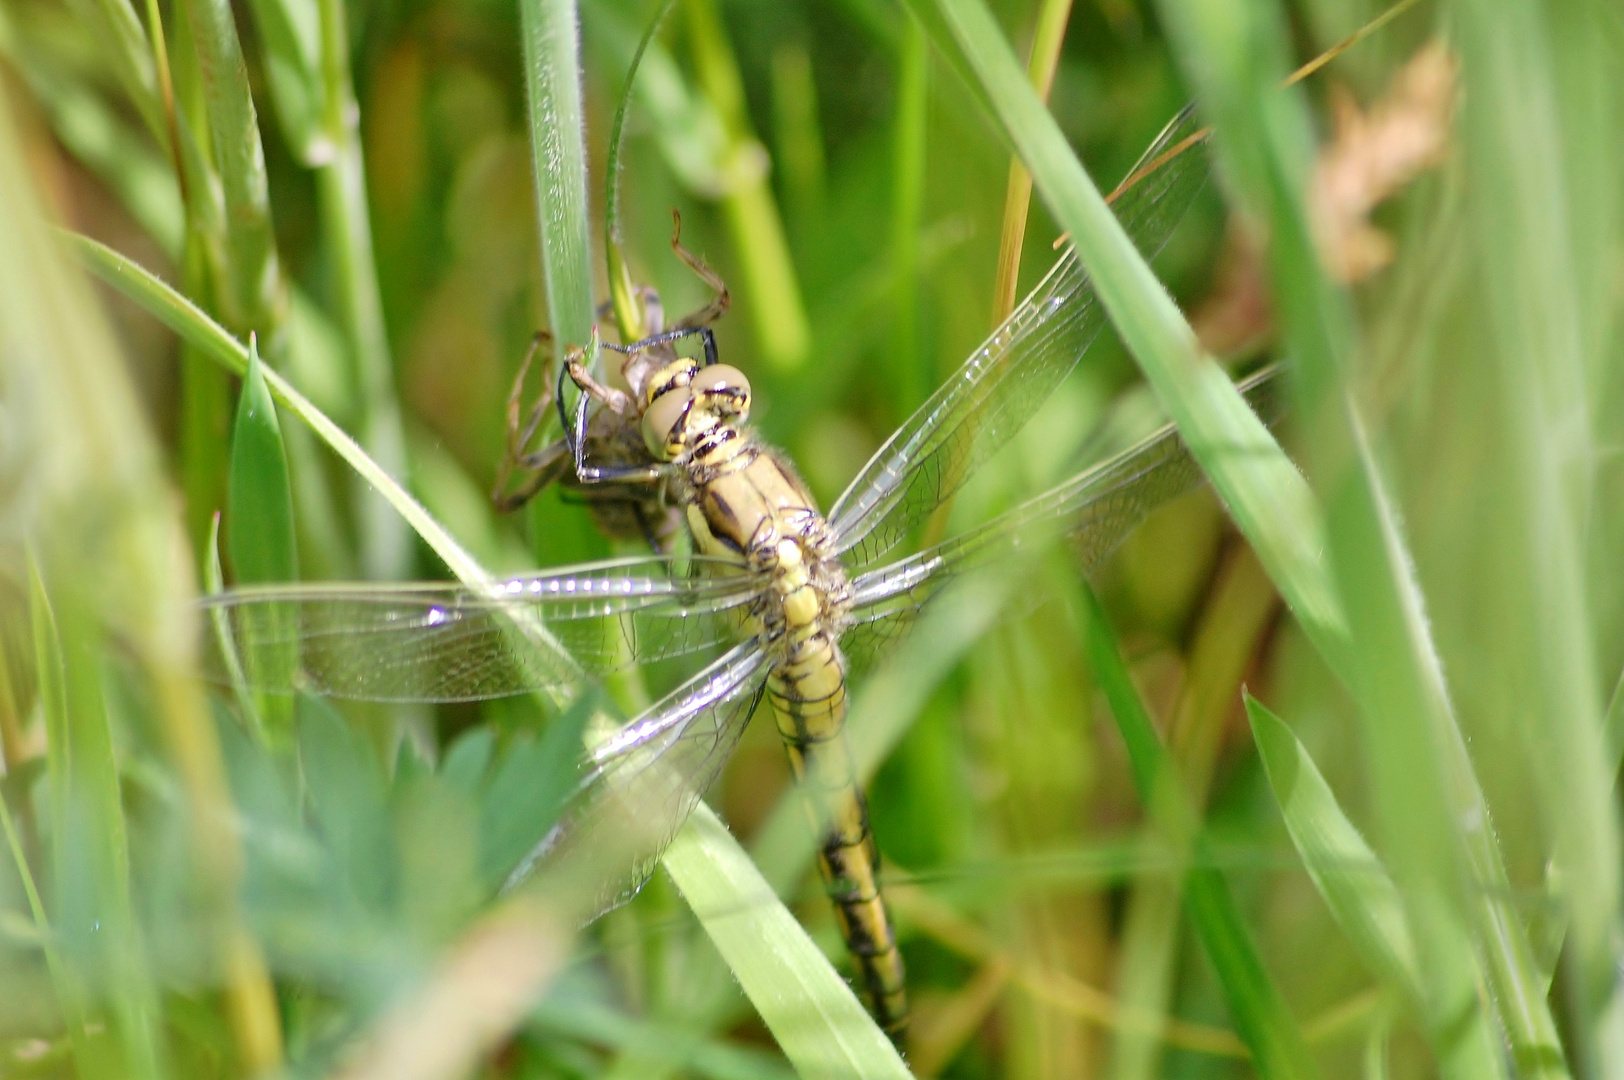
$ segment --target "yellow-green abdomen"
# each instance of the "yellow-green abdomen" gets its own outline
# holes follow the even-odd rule
[[[900,1044],[907,1021],[907,1003],[903,965],[878,882],[878,855],[844,730],[847,702],[843,662],[825,633],[820,631],[793,645],[769,678],[768,693],[794,772],[805,793],[813,826],[825,836],[818,859],[825,885],[877,1022]]]

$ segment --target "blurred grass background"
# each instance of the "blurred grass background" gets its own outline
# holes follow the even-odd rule
[[[1282,611],[1273,584],[1209,493],[1179,500],[1133,536],[1097,581],[1114,635],[1106,636],[1065,553],[1037,559],[1020,582],[976,582],[857,692],[853,735],[882,758],[870,798],[917,1008],[908,1064],[917,1075],[1150,1078],[1271,1074],[1235,1005],[1235,958],[1213,953],[1197,890],[1223,886],[1285,1011],[1272,1020],[1324,1076],[1609,1075],[1624,1065],[1616,980],[1620,890],[1613,777],[1624,742],[1624,706],[1605,707],[1624,657],[1619,511],[1620,15],[1588,0],[1504,11],[1484,0],[1425,0],[1287,97],[1277,79],[1382,13],[1378,4],[1208,5],[997,3],[992,9],[1022,62],[1042,20],[1066,24],[1048,102],[1061,131],[1105,190],[1197,90],[1224,169],[1154,266],[1212,352],[1237,362],[1289,355],[1308,384],[1290,438],[1327,507],[1327,555],[1349,614],[1346,654]],[[89,290],[41,222],[64,222],[155,271],[261,356],[413,492],[484,569],[508,573],[610,554],[586,511],[550,492],[513,519],[494,515],[486,494],[504,446],[503,399],[532,333],[556,310],[608,297],[598,225],[587,236],[594,282],[543,280],[533,138],[523,46],[570,5],[466,1],[0,0],[0,731],[9,858],[0,860],[0,1070],[26,1076],[398,1075],[587,1076],[779,1076],[792,1070],[666,877],[563,949],[567,925],[513,939],[491,873],[546,817],[560,741],[528,700],[431,710],[329,709],[244,729],[187,678],[199,622],[186,605],[210,564],[215,512],[243,504],[268,516],[218,543],[229,580],[445,577],[445,558],[299,422],[247,424],[237,380],[114,290]],[[946,26],[963,4],[678,2],[645,57],[626,124],[621,229],[631,273],[681,314],[709,297],[668,250],[669,219],[734,288],[720,347],[755,385],[757,423],[791,454],[826,507],[881,441],[996,324],[1010,151]],[[1339,100],[1379,101],[1403,64],[1436,37],[1460,60],[1460,105],[1443,160],[1379,209],[1392,261],[1344,288],[1296,248],[1308,161],[1338,133]],[[955,503],[949,531],[982,519],[1148,426],[1155,407],[1123,345],[1103,339],[1043,412]],[[755,725],[711,800],[838,966],[840,946],[822,896],[781,850],[788,772],[771,725]],[[609,124],[652,4],[589,0],[578,11],[588,221],[601,221]],[[1113,643],[1182,779],[1176,812],[1141,794]],[[432,1003],[444,1044],[413,1047],[392,1011],[423,984],[467,991]],[[1028,288],[1052,262],[1057,223],[1034,197],[1017,279]],[[486,969],[518,990],[478,1015]],[[1404,599],[1408,571],[1425,605],[1393,620],[1383,598]],[[1394,505],[1367,515],[1359,472]],[[1287,722],[1242,707],[1242,684]]]

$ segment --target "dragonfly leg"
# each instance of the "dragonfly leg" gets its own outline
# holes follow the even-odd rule
[[[509,512],[521,506],[548,484],[557,479],[557,474],[547,472],[556,453],[550,446],[530,453],[525,450],[534,437],[552,402],[553,389],[545,385],[522,424],[520,419],[524,386],[531,366],[542,346],[552,340],[548,331],[538,331],[533,337],[516,375],[506,403],[506,421],[507,443],[492,493],[493,500],[501,512]],[[518,492],[506,492],[514,467],[537,473]]]
[[[602,405],[631,420],[637,416],[635,404],[625,392],[598,383],[580,361],[581,350],[572,348],[570,359],[560,371],[557,391],[554,396],[577,479],[583,485],[606,483],[654,483],[665,477],[670,470],[662,463],[622,466],[596,466],[587,461],[587,413],[589,400],[598,400]],[[573,420],[564,406],[563,381],[566,377],[575,382],[580,391]]]
[[[730,293],[723,279],[698,256],[684,248],[680,242],[681,220],[679,212],[673,209],[673,230],[671,245],[676,256],[718,294],[709,304],[678,321],[677,327],[695,328],[706,327],[720,319],[730,307]],[[715,363],[715,356],[710,356],[708,362]]]
[[[617,345],[607,342],[603,343],[603,348],[623,353],[630,354],[659,345],[670,343],[696,336],[702,339],[705,357],[705,366],[709,366],[718,362],[718,352],[713,330],[707,326],[682,327],[654,335],[626,345]]]

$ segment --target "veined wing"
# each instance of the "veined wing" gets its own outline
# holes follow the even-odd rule
[[[966,478],[1025,424],[1085,354],[1106,320],[1077,254],[1069,248],[1048,275],[976,352],[885,443],[836,502],[829,516],[836,547],[853,569],[871,565],[965,482]],[[1128,233],[1148,259],[1160,250],[1204,183],[1209,171],[1204,150],[1193,146],[1157,165],[1158,160],[1196,134],[1192,108],[1186,108],[1149,147],[1129,177],[1142,176],[1118,196],[1113,206]]]
[[[346,583],[253,587],[204,598],[205,608],[225,615],[237,659],[252,690],[274,693],[304,690],[330,697],[393,702],[469,701],[561,687],[635,663],[653,662],[737,640],[745,608],[759,594],[760,582],[729,561],[691,556],[655,555],[580,565],[496,583],[487,589],[444,583],[371,585]]]
[[[905,632],[914,615],[937,590],[967,569],[1062,536],[1070,539],[1084,573],[1090,573],[1154,509],[1202,483],[1203,475],[1173,425],[1168,424],[1131,448],[978,527],[899,562],[857,576],[853,581],[852,625],[842,640],[842,649],[859,664]],[[1253,376],[1239,386],[1250,407],[1270,426],[1283,414],[1281,369],[1275,365]]]
[[[597,915],[631,898],[647,879],[664,850],[722,768],[760,700],[772,657],[758,639],[740,644],[624,726],[602,736],[590,752],[584,778],[558,825],[509,876],[510,888],[543,867],[577,868],[584,861],[595,882],[601,880],[601,895],[592,910]]]

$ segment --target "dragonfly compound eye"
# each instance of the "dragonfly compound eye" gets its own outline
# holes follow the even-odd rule
[[[698,370],[690,382],[697,402],[722,417],[741,423],[747,418],[750,406],[750,384],[743,372],[727,364],[715,364]]]
[[[693,402],[693,390],[684,384],[669,388],[655,396],[643,414],[642,423],[644,440],[651,453],[663,460],[672,460],[681,449],[683,440],[683,428]]]

